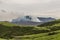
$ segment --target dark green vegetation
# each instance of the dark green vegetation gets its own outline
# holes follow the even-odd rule
[[[60,40],[60,20],[57,20],[50,22],[42,24],[43,25],[33,26],[18,26],[18,25],[7,22],[0,22],[0,38],[5,39],[16,40],[20,39],[21,40]]]

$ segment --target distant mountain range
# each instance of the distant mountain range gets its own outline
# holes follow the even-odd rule
[[[49,17],[40,17],[28,16],[22,16],[24,17],[20,17],[12,20],[12,24],[13,23],[21,25],[38,25],[43,23],[48,22],[55,20],[55,18]]]

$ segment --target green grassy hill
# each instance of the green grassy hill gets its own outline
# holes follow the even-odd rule
[[[43,25],[33,26],[19,26],[15,24],[9,23],[11,22],[5,22],[7,21],[3,22],[0,22],[0,36],[1,40],[3,40],[7,39],[8,40],[8,39],[13,40],[19,40],[17,39],[24,40],[60,40],[60,20],[56,20],[51,22],[50,22],[42,24]]]

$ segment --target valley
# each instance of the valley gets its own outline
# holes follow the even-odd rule
[[[18,25],[8,22],[4,21],[6,22],[0,22],[0,36],[1,40],[4,40],[2,39],[7,40],[60,40],[60,19],[57,20],[45,23],[41,25],[38,25],[34,27],[35,26],[22,26]]]

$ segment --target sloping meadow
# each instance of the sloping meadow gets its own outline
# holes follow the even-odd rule
[[[45,23],[41,25],[38,25],[38,26],[18,26],[19,25],[13,24],[8,22],[0,22],[0,38],[2,38],[2,39],[13,39],[13,38],[17,40],[17,39],[23,39],[24,40],[26,39],[27,40],[27,39],[30,40],[31,39],[31,40],[41,40],[42,39],[42,40],[47,40],[50,39],[50,40],[55,39],[54,35],[56,35],[57,38],[60,38],[58,36],[60,34],[60,20],[55,20],[56,21],[48,22],[48,23]],[[53,37],[51,37],[52,35]],[[50,37],[48,38],[48,37]],[[18,38],[16,39],[16,38]],[[57,40],[57,39],[56,40]]]

